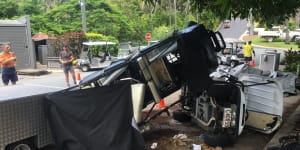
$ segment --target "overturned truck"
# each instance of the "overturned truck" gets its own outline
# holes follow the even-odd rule
[[[246,125],[250,126],[254,125],[253,128],[264,133],[271,133],[277,129],[281,123],[282,109],[282,103],[278,105],[278,111],[274,114],[269,114],[261,110],[255,110],[247,111],[247,102],[249,102],[249,97],[243,92],[251,93],[252,87],[259,86],[268,86],[268,96],[262,97],[256,96],[256,98],[270,100],[275,99],[281,101],[283,96],[278,83],[261,80],[250,81],[246,80],[241,81],[231,75],[226,75],[219,79],[214,79],[209,76],[218,67],[218,63],[216,53],[220,51],[226,47],[225,43],[222,36],[219,32],[215,32],[208,30],[202,25],[191,22],[187,28],[173,33],[173,35],[159,42],[149,46],[128,56],[127,58],[121,59],[104,69],[88,76],[81,81],[79,86],[70,89],[70,91],[91,88],[111,86],[119,83],[125,80],[130,81],[132,89],[132,97],[135,121],[141,127],[160,114],[176,104],[181,104],[180,115],[177,113],[172,115],[176,117],[184,115],[190,117],[206,131],[205,142],[212,146],[216,145],[223,146],[234,143],[243,130]],[[156,103],[159,103],[161,99],[180,89],[181,91],[181,98],[166,108],[153,115],[150,114]],[[149,114],[142,116],[142,109],[152,102],[154,102]],[[246,120],[252,120],[247,125]],[[266,107],[259,107],[263,109]],[[179,120],[181,118],[174,118]]]

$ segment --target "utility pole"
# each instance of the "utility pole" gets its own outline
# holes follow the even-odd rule
[[[299,29],[299,25],[300,13],[300,9],[297,9],[297,12],[295,18],[295,29]]]
[[[82,32],[85,33],[86,33],[86,19],[85,4],[85,0],[80,0],[80,3],[82,15]]]
[[[177,5],[176,7],[177,3],[176,5],[176,0],[174,0],[174,17],[175,31],[177,28],[177,7],[176,9]]]
[[[249,35],[252,36],[253,34],[254,25],[252,12],[252,8],[250,8],[249,12],[248,21],[247,28],[248,26]]]
[[[172,21],[171,17],[172,19],[171,14],[172,10],[171,1],[172,0],[169,0],[169,11],[168,9],[169,13],[168,12],[169,16],[169,27],[173,26],[172,25]]]

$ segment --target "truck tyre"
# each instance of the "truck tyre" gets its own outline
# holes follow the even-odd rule
[[[222,65],[223,64],[220,57],[218,55],[217,60],[219,65]]]
[[[230,63],[230,67],[232,67],[232,68],[238,65],[238,62],[236,61],[231,61]]]
[[[177,110],[173,112],[173,119],[174,119],[180,122],[189,122],[191,120],[191,116],[187,115],[186,113],[181,110]]]
[[[234,142],[230,136],[227,136],[229,135],[222,133],[224,134],[205,134],[204,137],[204,143],[210,146],[214,147],[219,146],[223,147],[225,146],[229,146],[233,144]]]
[[[9,145],[4,149],[6,150],[36,150],[36,148],[32,141],[33,140],[28,139],[26,140],[20,141]]]
[[[268,42],[272,42],[274,40],[273,37],[268,37],[267,40]]]
[[[89,66],[85,65],[83,66],[81,66],[81,70],[84,72],[90,71],[89,70]]]

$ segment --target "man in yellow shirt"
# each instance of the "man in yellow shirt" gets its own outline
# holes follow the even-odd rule
[[[252,45],[250,44],[253,42],[249,41],[246,45],[243,46],[244,52],[245,64],[249,64],[250,61],[252,61],[252,52],[255,57],[255,53]]]

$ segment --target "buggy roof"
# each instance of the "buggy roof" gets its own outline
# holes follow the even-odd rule
[[[102,41],[98,41],[96,42],[83,42],[83,45],[92,46],[106,45],[113,45],[117,44],[113,42]]]
[[[238,39],[232,38],[224,38],[224,41],[228,43],[244,43],[244,41]]]

